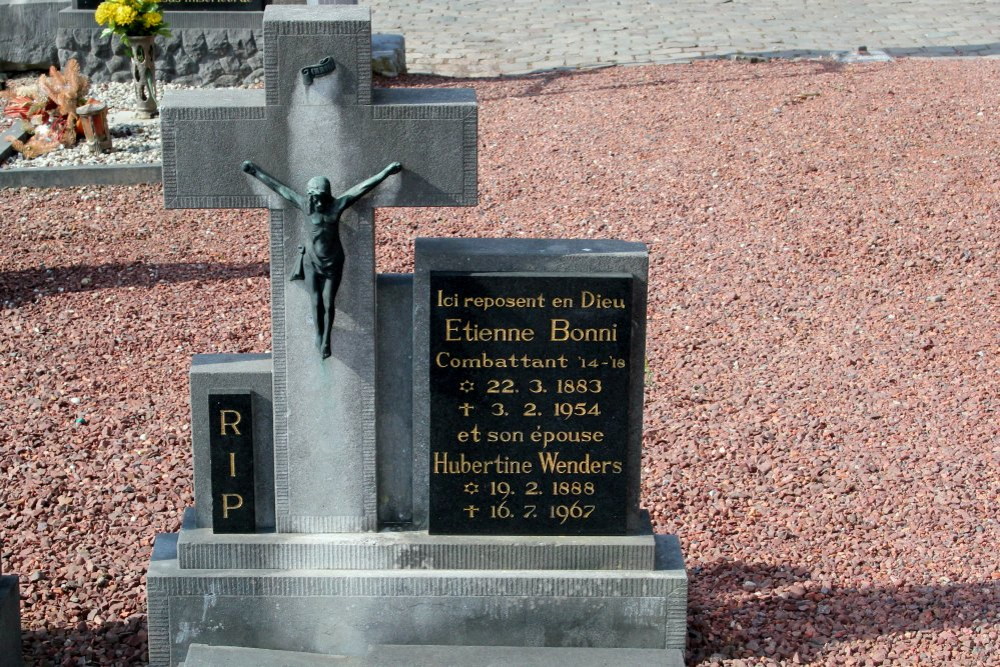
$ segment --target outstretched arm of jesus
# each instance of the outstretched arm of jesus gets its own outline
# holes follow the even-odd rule
[[[256,178],[269,188],[301,210],[305,211],[307,208],[307,203],[306,199],[286,185],[279,181],[270,174],[254,163],[250,160],[242,162],[242,170],[248,174]]]
[[[352,205],[359,199],[373,189],[389,176],[402,170],[402,165],[398,162],[393,162],[377,174],[351,188],[337,198],[341,201],[344,210]]]

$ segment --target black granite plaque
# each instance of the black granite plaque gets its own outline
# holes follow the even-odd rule
[[[624,534],[626,526],[626,487],[632,299],[632,276],[623,274],[430,273],[430,419],[429,532],[439,534],[602,535]]]
[[[255,510],[253,448],[252,401],[251,394],[209,394],[212,501],[213,505],[213,531],[217,533],[255,533]]]
[[[180,11],[263,11],[265,6],[268,2],[264,0],[221,0],[217,1],[207,0],[159,0],[160,11],[165,11],[165,20],[169,25],[170,19],[169,12]],[[75,0],[74,8],[79,9],[96,9],[102,0]]]

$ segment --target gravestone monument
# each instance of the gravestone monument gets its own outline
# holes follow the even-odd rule
[[[232,86],[257,84],[263,77],[263,9],[270,4],[315,4],[304,0],[161,0],[160,6],[172,35],[155,39],[156,72],[158,81],[197,86]],[[31,28],[12,34],[12,43],[6,48],[4,42],[5,24],[0,22],[0,67],[5,59],[5,52],[13,52],[20,61],[26,57],[25,50],[34,53],[40,49],[30,47],[36,42],[46,45],[44,69],[50,64],[64,64],[71,59],[77,60],[83,73],[94,82],[113,81],[131,81],[130,62],[118,38],[101,35],[104,29],[94,21],[94,11],[102,0],[63,0],[43,4],[36,0],[31,0],[32,13],[26,13],[24,4],[4,5],[10,0],[0,0],[0,21],[8,14]],[[371,65],[375,73],[393,77],[405,71],[405,41],[401,34],[374,35]],[[41,7],[49,8],[42,25],[51,24],[47,42],[37,39],[40,23],[36,15]],[[320,4],[355,5],[357,0],[323,0]],[[26,42],[23,33],[35,36]]]
[[[2,575],[2,566],[0,566],[0,664],[11,667],[19,667],[23,664],[21,643],[19,583],[17,575]]]
[[[373,209],[380,206],[468,206],[476,204],[477,106],[472,90],[371,89],[370,20],[367,8],[271,6],[264,15],[265,90],[169,92],[162,104],[165,198],[167,207],[268,207],[271,219],[272,355],[200,355],[190,368],[196,503],[178,534],[158,535],[147,576],[150,664],[328,664],[335,658],[357,664],[437,664],[481,660],[531,664],[561,656],[585,664],[683,664],[687,578],[676,537],[654,535],[638,501],[648,258],[645,245],[618,241],[422,239],[416,243],[414,275],[375,275]]]

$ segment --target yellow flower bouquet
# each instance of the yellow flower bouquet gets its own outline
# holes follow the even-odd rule
[[[99,4],[95,12],[95,20],[100,25],[105,26],[102,36],[114,34],[120,38],[124,46],[131,52],[130,36],[148,36],[152,35],[169,36],[168,24],[164,22],[162,13],[157,2],[153,0],[105,0]]]

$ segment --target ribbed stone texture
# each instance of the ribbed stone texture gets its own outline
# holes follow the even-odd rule
[[[368,570],[391,569],[566,570],[651,570],[654,566],[655,540],[645,514],[645,532],[639,535],[590,537],[462,536],[431,536],[421,531],[366,533],[284,535],[280,534],[215,534],[209,529],[195,527],[194,513],[189,509],[178,539],[178,566],[183,569],[315,569]]]
[[[159,535],[148,571],[150,666],[173,666],[184,660],[190,643],[267,648],[285,648],[330,655],[363,653],[372,644],[436,645],[460,642],[466,646],[583,647],[658,649],[683,649],[686,632],[687,579],[677,538],[657,535],[655,568],[651,570],[235,570],[184,570],[178,564],[176,535]]]
[[[567,662],[577,667],[646,667],[653,664],[662,667],[684,667],[683,652],[676,649],[637,649],[516,647],[502,646],[446,646],[380,645],[372,646],[364,654],[328,656],[311,653],[192,644],[183,667],[272,667],[277,664],[286,667],[394,667],[402,664],[411,667],[437,667],[441,665],[462,665],[466,667],[488,667],[498,665],[517,665],[521,667],[548,667],[559,662]]]

